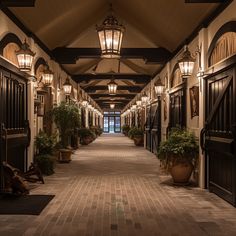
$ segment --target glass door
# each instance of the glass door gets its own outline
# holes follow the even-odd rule
[[[105,116],[104,119],[104,132],[107,133],[109,132],[109,117]]]
[[[109,120],[109,133],[114,133],[115,131],[115,117],[111,117],[110,115]]]

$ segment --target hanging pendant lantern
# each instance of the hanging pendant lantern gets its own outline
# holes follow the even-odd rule
[[[45,86],[50,86],[52,83],[54,75],[54,73],[50,70],[48,65],[47,64],[43,72],[42,77],[42,82],[43,82]]]
[[[156,93],[158,97],[162,96],[162,95],[164,91],[164,85],[161,80],[160,77],[155,84],[155,87],[154,88]]]
[[[110,104],[110,108],[113,109],[115,108],[115,104]]]
[[[189,51],[187,46],[186,46],[182,57],[178,62],[181,73],[183,77],[188,77],[192,75],[194,67],[195,60],[191,55],[190,51]]]
[[[100,43],[102,53],[102,57],[107,58],[119,58],[120,56],[120,52],[123,36],[124,30],[125,32],[125,28],[123,25],[119,24],[117,19],[113,16],[112,9],[112,5],[110,9],[110,14],[106,17],[101,26],[96,27]]]
[[[72,90],[72,86],[69,79],[68,77],[63,85],[63,89],[66,96],[69,96],[70,95]]]
[[[33,57],[34,59],[35,53],[28,47],[30,46],[26,43],[26,39],[25,41],[22,45],[20,49],[21,50],[16,51],[17,61],[18,61],[19,69],[22,71],[28,72],[31,71],[32,66],[33,62]]]
[[[117,82],[116,84],[113,78],[110,82],[109,84],[108,82],[108,88],[110,96],[111,95],[115,95],[117,91],[117,86],[118,88]]]

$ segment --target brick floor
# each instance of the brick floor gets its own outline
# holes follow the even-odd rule
[[[6,215],[0,215],[0,236],[37,235],[43,235],[109,236],[158,236],[166,235],[175,236],[205,236],[236,235],[236,209],[213,194],[198,188],[184,187],[175,187],[169,184],[168,177],[159,174],[159,163],[155,156],[141,147],[135,147],[129,139],[120,135],[103,135],[90,145],[81,147],[73,156],[73,161],[68,164],[58,164],[54,175],[46,178],[46,183],[32,190],[30,194],[55,194],[56,196],[43,211],[40,216]]]

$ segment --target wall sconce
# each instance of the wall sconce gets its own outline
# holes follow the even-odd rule
[[[142,102],[141,100],[137,100],[136,103],[136,104],[139,108],[140,106],[141,108]]]
[[[83,107],[87,107],[88,105],[88,101],[86,99],[82,101],[82,105]]]
[[[45,86],[49,86],[51,85],[53,80],[54,74],[49,68],[48,63],[45,67],[45,68],[42,75],[42,81]]]
[[[188,46],[185,46],[185,47],[182,57],[178,62],[179,67],[182,75],[184,77],[188,77],[192,75],[194,67],[195,60],[191,55],[190,50],[189,52]]]
[[[66,96],[70,96],[72,90],[72,86],[68,77],[63,85],[63,89]]]
[[[135,111],[137,109],[137,105],[132,105],[131,110],[131,111]]]
[[[148,97],[145,93],[141,98],[142,103],[143,105],[147,104],[149,98]]]
[[[112,5],[110,5],[110,14],[106,17],[101,26],[96,27],[100,43],[102,53],[102,57],[107,58],[119,58],[120,56],[120,52],[123,36],[124,30],[125,32],[125,27],[121,25],[118,21],[113,15]]]
[[[32,71],[31,70],[33,62],[33,57],[34,59],[35,53],[28,47],[30,46],[26,43],[26,39],[25,41],[21,46],[21,48],[17,51],[15,52],[16,54],[17,59],[19,67],[20,70],[26,72]]]
[[[165,87],[161,80],[161,78],[159,78],[156,82],[154,86],[154,88],[158,98],[161,97],[164,92],[164,89]]]

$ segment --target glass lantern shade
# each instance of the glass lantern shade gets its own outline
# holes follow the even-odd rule
[[[115,108],[115,104],[110,104],[110,108],[113,109]]]
[[[35,53],[30,50],[28,43],[27,45],[26,40],[22,45],[20,50],[16,51],[16,55],[19,67],[20,70],[23,71],[27,72],[31,71],[32,66],[33,62],[33,59],[35,55]]]
[[[163,85],[160,78],[156,83],[154,89],[155,87],[155,91],[157,95],[157,96],[161,96],[163,94],[164,90],[164,83]]]
[[[139,101],[136,101],[136,105],[140,107],[142,105],[142,101],[141,100],[137,100]]]
[[[148,101],[148,96],[147,95],[143,95],[141,98],[143,104],[146,104]]]
[[[42,77],[42,82],[43,82],[45,86],[49,86],[51,85],[53,80],[54,74],[50,69],[49,69],[48,64],[43,72]]]
[[[131,110],[135,111],[137,107],[137,105],[132,105]]]
[[[89,106],[88,105],[88,101],[87,100],[83,100],[82,102],[82,106],[85,107]]]
[[[69,96],[70,95],[72,90],[72,86],[69,80],[69,79],[68,77],[63,85],[63,89],[66,96]]]
[[[118,85],[113,81],[115,80],[113,80],[109,83],[108,84],[108,88],[110,96],[111,95],[115,95],[116,94]]]
[[[87,109],[92,109],[92,105],[90,104],[89,103],[87,107],[89,108]]]
[[[189,52],[188,47],[186,47],[186,48],[181,59],[178,62],[181,73],[183,77],[188,77],[192,75],[194,67],[195,60],[191,55],[190,50]]]
[[[129,110],[128,108],[127,113],[130,113],[130,109]]]
[[[123,34],[125,30],[124,26],[123,26],[117,22],[119,21],[111,14],[110,15],[106,17],[101,26],[97,26],[97,31],[101,48],[102,53],[102,57],[107,58],[119,58],[120,56],[120,52],[123,36]]]

